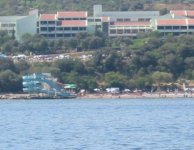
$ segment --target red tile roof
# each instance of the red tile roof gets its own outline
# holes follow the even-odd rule
[[[55,20],[55,14],[41,14],[40,16],[40,20]]]
[[[194,11],[192,10],[188,10],[187,12],[187,16],[190,17],[194,17]]]
[[[116,22],[115,21],[114,26],[150,26],[150,22]]]
[[[160,26],[166,26],[164,25],[169,26],[174,26],[172,25],[182,26],[186,25],[186,19],[168,19],[164,20],[157,20],[157,25]]]
[[[109,17],[105,16],[102,17],[102,22],[108,22],[109,21]]]
[[[194,17],[194,10],[171,10],[170,13],[175,15],[176,16],[183,16]]]
[[[58,18],[83,18],[87,17],[87,11],[69,11],[65,12],[57,12]]]
[[[184,10],[171,10],[170,13],[175,15],[176,16],[186,16],[186,11]]]
[[[68,27],[83,27],[87,26],[87,25],[86,21],[76,20],[69,20],[71,21],[67,20],[69,21],[61,21],[61,25],[59,26]]]
[[[188,25],[194,25],[194,19],[188,19]]]

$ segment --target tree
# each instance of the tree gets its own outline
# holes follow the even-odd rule
[[[158,88],[159,90],[160,88],[160,84],[163,82],[167,82],[172,81],[172,77],[173,77],[171,73],[163,72],[156,71],[156,73],[155,71],[152,75],[152,79],[156,84]]]
[[[106,87],[118,87],[122,89],[125,87],[127,87],[127,82],[128,84],[127,79],[127,77],[117,72],[109,72],[105,74],[105,81]]]
[[[0,92],[17,92],[22,91],[22,79],[16,74],[10,70],[5,70],[7,71],[1,71],[0,74]]]

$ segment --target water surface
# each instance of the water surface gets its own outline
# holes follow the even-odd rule
[[[120,99],[110,100],[77,100],[38,100],[0,101],[0,150],[82,150],[152,150],[190,150],[194,149],[194,99],[156,99],[150,100],[146,99],[124,100]]]

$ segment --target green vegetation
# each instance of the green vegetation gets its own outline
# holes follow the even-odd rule
[[[152,86],[155,85],[160,86],[160,84],[167,82],[175,82],[179,80],[194,80],[194,35],[185,35],[175,36],[169,35],[165,37],[156,32],[138,35],[137,39],[123,38],[110,38],[106,37],[99,32],[97,32],[93,35],[84,34],[80,34],[76,37],[72,39],[61,41],[48,41],[38,35],[33,36],[27,35],[24,36],[24,41],[20,43],[1,32],[0,35],[0,45],[2,52],[6,54],[23,53],[42,54],[57,53],[63,51],[65,52],[79,50],[92,54],[92,58],[86,61],[76,58],[67,59],[67,58],[50,63],[37,63],[31,64],[28,62],[22,61],[18,63],[13,63],[11,60],[2,58],[0,62],[1,63],[0,70],[0,88],[1,92],[17,92],[22,90],[21,81],[21,75],[36,72],[49,72],[54,76],[58,78],[61,83],[75,83],[80,88],[91,90],[95,88],[118,87],[122,89],[127,88],[133,89],[138,88],[146,90],[151,90]]]
[[[156,9],[159,7],[153,7],[153,5],[148,4],[166,3],[166,4],[181,3],[190,4],[194,2],[193,0],[142,0],[105,0],[107,1],[101,0],[73,0],[1,0],[0,3],[0,15],[12,15],[19,14],[17,15],[26,14],[30,8],[37,8],[42,12],[54,12],[58,10],[87,10],[91,13],[92,13],[92,9],[94,4],[102,4],[104,10],[119,10],[123,11],[132,10],[144,10],[142,9],[148,10],[152,10]],[[162,13],[166,12],[166,8],[160,8],[161,6],[159,8],[160,9]],[[150,6],[149,7],[144,5],[147,4]]]

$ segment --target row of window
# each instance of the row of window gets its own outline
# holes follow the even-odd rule
[[[117,22],[130,22],[131,20],[131,18],[117,18]],[[141,22],[146,22],[150,21],[150,18],[138,18],[138,21]]]
[[[86,18],[58,18],[58,20],[86,20]]]
[[[55,23],[63,20],[86,20],[86,18],[60,18],[62,19],[58,19],[57,21],[40,21],[40,24],[42,25],[46,25],[49,24],[47,25],[51,24],[50,25],[54,24],[52,25],[57,24]]]
[[[15,24],[1,24],[1,27],[15,27]]]
[[[41,26],[40,31],[51,31],[49,32],[54,31],[85,31],[86,29],[86,27],[61,27],[57,28],[53,27],[42,27]]]
[[[40,24],[43,25],[55,25],[56,23],[56,21],[40,21]],[[39,24],[38,22],[37,24]]]
[[[110,30],[110,34],[119,34],[132,33],[146,32],[152,31],[150,30],[142,29],[138,30],[136,29],[130,29],[132,30],[128,29],[123,29],[125,30],[120,29],[116,30],[112,29]]]
[[[77,35],[75,34],[40,34],[43,36],[49,38],[57,38],[55,37],[59,38],[63,38],[74,37]]]
[[[61,23],[57,21],[40,21],[40,24],[43,25],[53,25],[57,23],[57,24]],[[86,18],[61,18],[57,19],[61,21],[62,20],[86,20]],[[119,18],[118,17],[117,22],[129,22],[132,20],[129,18]],[[100,18],[94,19],[95,18],[90,18],[89,17],[88,22],[101,22],[101,19]],[[150,21],[150,18],[139,18],[138,21],[141,22],[145,22]]]
[[[157,29],[160,30],[181,30],[179,29],[183,30],[187,30],[187,26],[158,26]],[[188,29],[194,29],[194,26],[188,26]]]
[[[88,19],[88,22],[101,22],[101,19]]]

